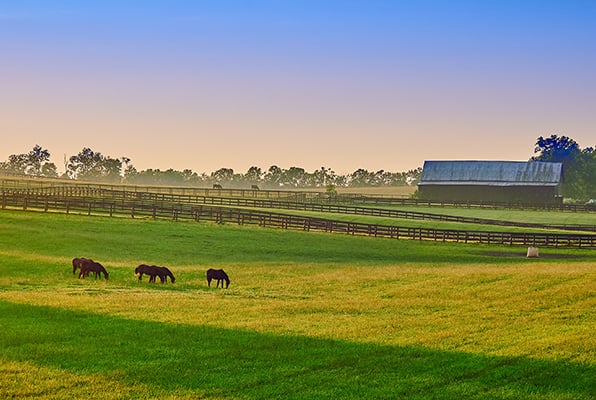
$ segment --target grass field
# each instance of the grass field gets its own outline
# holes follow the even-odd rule
[[[540,259],[527,259],[523,248],[381,239],[221,225],[10,211],[0,211],[0,398],[213,399],[401,399],[590,399],[596,397],[596,253],[592,250],[542,249]],[[72,273],[71,258],[88,256],[101,262],[110,272],[110,280],[77,279]],[[156,284],[138,282],[132,271],[141,262],[168,266],[176,276],[176,283]],[[203,272],[210,267],[226,269],[232,280],[229,289],[207,288]]]

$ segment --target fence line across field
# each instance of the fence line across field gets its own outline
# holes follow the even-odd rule
[[[417,220],[431,220],[445,222],[467,223],[489,225],[562,230],[596,232],[596,225],[582,224],[551,224],[516,222],[472,217],[466,217],[414,211],[409,211],[336,204],[325,204],[301,201],[294,201],[290,199],[262,199],[235,197],[227,197],[133,191],[106,189],[99,190],[94,187],[80,187],[62,188],[57,192],[52,187],[43,189],[4,191],[2,193],[29,196],[37,196],[44,195],[49,196],[85,198],[89,201],[98,198],[117,201],[134,200],[138,202],[165,204],[205,204],[237,207],[270,208],[332,213],[360,215],[394,218],[401,218]]]
[[[556,247],[562,246],[571,247],[592,248],[596,247],[596,234],[586,234],[536,233],[475,231],[444,229],[402,227],[389,225],[352,222],[239,208],[225,207],[215,205],[183,203],[177,204],[153,204],[136,200],[124,200],[88,199],[76,197],[61,197],[11,194],[2,193],[2,209],[38,210],[48,212],[80,213],[90,215],[122,215],[134,218],[145,217],[164,219],[195,221],[212,221],[218,223],[235,223],[241,225],[257,225],[262,227],[340,233],[399,239],[409,239],[493,244]]]
[[[262,200],[273,200],[314,203],[356,203],[381,205],[430,206],[461,208],[540,210],[556,210],[572,212],[596,212],[596,206],[579,204],[554,204],[507,202],[435,201],[409,198],[402,195],[346,193],[330,193],[318,188],[310,190],[290,189],[279,189],[227,188],[218,189],[187,186],[162,186],[98,183],[94,183],[82,181],[68,181],[60,180],[54,181],[38,180],[33,178],[25,179],[0,177],[0,189],[26,191],[32,194],[51,194],[59,196],[103,196],[111,192],[118,193],[166,195],[188,197],[213,197],[250,198]]]

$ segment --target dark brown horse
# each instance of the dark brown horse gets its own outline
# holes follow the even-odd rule
[[[217,286],[218,288],[221,282],[222,289],[224,286],[224,281],[226,282],[226,286],[224,287],[228,288],[230,283],[230,280],[227,274],[221,269],[215,270],[217,269],[208,269],[206,273],[207,282],[209,287],[212,281],[214,278],[217,282],[216,288]]]
[[[84,260],[89,260],[85,258],[73,258],[72,262],[73,270],[73,274],[75,274],[76,270],[81,268],[81,265]]]
[[[90,272],[94,272],[96,280],[99,276],[100,278],[102,273],[106,280],[110,277],[106,269],[99,263],[89,259],[83,259],[80,264],[80,272],[78,277],[83,279],[88,276]]]
[[[166,283],[169,276],[171,283],[173,283],[175,282],[175,278],[173,274],[167,267],[163,266],[157,268],[161,268],[163,274],[164,275],[160,275],[160,279],[162,276]]]
[[[168,276],[173,284],[175,282],[175,278],[171,271],[166,267],[157,266],[153,265],[149,265],[141,264],[135,268],[135,275],[137,275],[140,282],[144,273],[149,276],[149,282],[156,282],[156,277],[160,278],[161,283],[167,282]]]

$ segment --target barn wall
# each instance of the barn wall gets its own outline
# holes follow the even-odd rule
[[[471,201],[484,202],[543,203],[554,204],[560,202],[560,197],[557,197],[557,188],[553,186],[501,186],[479,185],[421,185],[419,188],[419,194],[421,199],[436,201]]]

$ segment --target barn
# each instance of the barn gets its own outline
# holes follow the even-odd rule
[[[439,201],[474,202],[542,203],[555,204],[560,203],[562,199],[560,195],[563,176],[562,164],[554,162],[531,161],[527,162],[507,161],[425,161],[420,181],[418,185],[419,197],[426,200]]]

